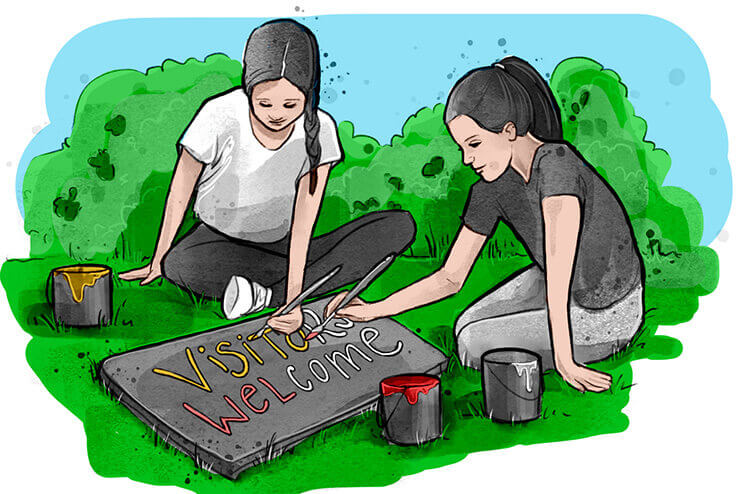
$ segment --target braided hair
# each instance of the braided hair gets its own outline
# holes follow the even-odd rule
[[[317,40],[309,29],[293,20],[285,19],[278,19],[263,24],[252,32],[245,47],[242,83],[251,105],[253,87],[261,82],[285,78],[302,91],[305,96],[304,119],[305,145],[310,167],[309,189],[311,196],[315,193],[318,178],[316,168],[320,164],[321,148],[319,140],[319,119],[317,114],[319,99],[320,75],[320,64]]]

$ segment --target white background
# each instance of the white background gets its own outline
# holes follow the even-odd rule
[[[720,254],[721,282],[714,294],[700,299],[700,312],[687,324],[663,327],[658,332],[680,338],[685,350],[679,358],[666,361],[639,361],[634,363],[635,385],[626,412],[631,422],[627,432],[567,442],[514,448],[474,454],[459,463],[408,477],[386,489],[393,492],[416,490],[439,492],[468,488],[499,491],[552,492],[593,490],[598,492],[715,490],[737,491],[738,401],[735,366],[740,348],[738,316],[733,309],[738,303],[736,254],[740,238],[736,203],[721,235],[711,246]],[[594,1],[461,2],[433,5],[431,1],[375,1],[364,4],[304,0],[255,2],[243,1],[200,2],[192,6],[180,1],[140,1],[106,2],[98,0],[79,2],[5,2],[0,23],[0,46],[2,50],[0,141],[0,255],[4,258],[28,256],[28,237],[24,234],[15,199],[14,184],[18,160],[35,131],[48,122],[44,99],[47,72],[56,54],[69,39],[86,28],[105,21],[138,17],[214,17],[291,16],[300,5],[307,15],[334,13],[638,13],[655,15],[675,23],[693,38],[706,57],[712,82],[712,97],[723,115],[730,140],[729,159],[737,171],[739,164],[740,99],[737,49],[740,44],[736,15],[725,2],[624,1],[600,8]],[[135,483],[127,479],[103,479],[93,472],[88,462],[82,424],[47,392],[26,363],[24,351],[29,338],[12,317],[3,292],[0,303],[0,384],[0,463],[5,474],[2,483],[12,479],[19,485],[0,487],[4,492],[73,491],[80,492],[175,492],[179,490]],[[703,146],[702,125],[686,115],[686,124],[696,127],[696,146]],[[323,470],[331,476],[331,465]]]

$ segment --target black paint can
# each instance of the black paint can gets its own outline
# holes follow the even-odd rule
[[[509,348],[492,350],[482,354],[481,361],[482,386],[484,398],[484,408],[488,417],[499,422],[515,423],[533,420],[540,417],[541,407],[542,374],[541,357],[534,353],[520,349]]]

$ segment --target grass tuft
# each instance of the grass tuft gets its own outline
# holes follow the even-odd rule
[[[457,355],[453,326],[460,307],[465,307],[496,283],[527,264],[508,244],[493,242],[473,268],[464,291],[451,298],[396,318],[449,357],[447,369],[442,375],[443,438],[432,443],[408,448],[389,445],[383,436],[376,411],[370,410],[319,432],[287,452],[276,450],[273,438],[265,442],[263,453],[266,462],[250,469],[236,482],[224,484],[217,475],[212,477],[212,489],[199,482],[199,490],[222,492],[252,490],[266,481],[272,491],[303,490],[330,485],[331,480],[308,478],[296,483],[289,473],[295,462],[350,464],[357,461],[388,482],[387,472],[414,472],[430,464],[445,464],[472,451],[572,438],[623,430],[625,426],[622,411],[633,383],[629,362],[660,350],[661,356],[670,355],[670,340],[660,349],[654,333],[661,314],[657,309],[646,313],[646,322],[632,344],[601,364],[616,378],[611,391],[600,396],[581,395],[552,373],[546,374],[542,419],[524,427],[492,423],[484,411],[479,372],[462,366]],[[106,475],[127,476],[142,480],[156,457],[158,481],[182,486],[182,465],[210,472],[212,466],[191,460],[167,443],[167,438],[148,428],[124,409],[114,407],[121,399],[100,383],[100,362],[110,354],[222,324],[223,318],[218,302],[161,280],[144,287],[134,282],[115,282],[112,320],[109,326],[85,329],[69,328],[55,322],[47,305],[21,306],[10,297],[18,318],[25,329],[35,335],[44,327],[43,351],[29,353],[29,360],[48,388],[65,390],[54,394],[87,422],[86,410],[103,409],[107,415],[123,417],[113,433],[104,422],[86,423],[91,462],[106,467]],[[440,259],[399,257],[390,276],[380,278],[368,292],[378,298],[430,272]],[[39,302],[44,300],[43,287],[50,266],[58,263],[50,259],[12,263],[17,274],[9,286],[7,272],[3,279],[7,292],[18,293],[37,281]],[[64,367],[65,355],[48,349],[72,347],[73,354],[86,353],[88,364],[79,376],[80,366]],[[436,237],[430,237],[431,253],[438,256],[444,252]],[[81,403],[71,401],[75,390],[87,393]],[[371,472],[362,471],[363,486]],[[107,444],[113,436],[118,444],[115,448]],[[119,266],[125,261],[119,258],[113,264]],[[564,428],[563,419],[573,423]],[[355,485],[350,480],[335,481]],[[596,413],[600,420],[590,420]]]

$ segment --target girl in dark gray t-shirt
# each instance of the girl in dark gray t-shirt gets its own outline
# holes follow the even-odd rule
[[[495,348],[521,348],[541,354],[544,368],[555,368],[568,383],[580,391],[604,391],[611,386],[611,376],[582,365],[605,358],[625,346],[641,325],[644,311],[643,294],[644,272],[629,219],[615,192],[573,147],[563,141],[559,107],[547,84],[529,63],[511,56],[492,66],[473,70],[456,83],[448,99],[445,120],[453,138],[461,149],[464,162],[483,178],[471,187],[460,231],[442,269],[376,303],[366,303],[357,298],[338,314],[359,321],[392,315],[433,302],[459,291],[484,244],[501,220],[508,224],[527,249],[534,264],[513,275],[464,311],[458,318],[455,329],[459,356],[464,364],[478,368],[482,353]],[[339,294],[326,310],[330,312],[345,294]]]

